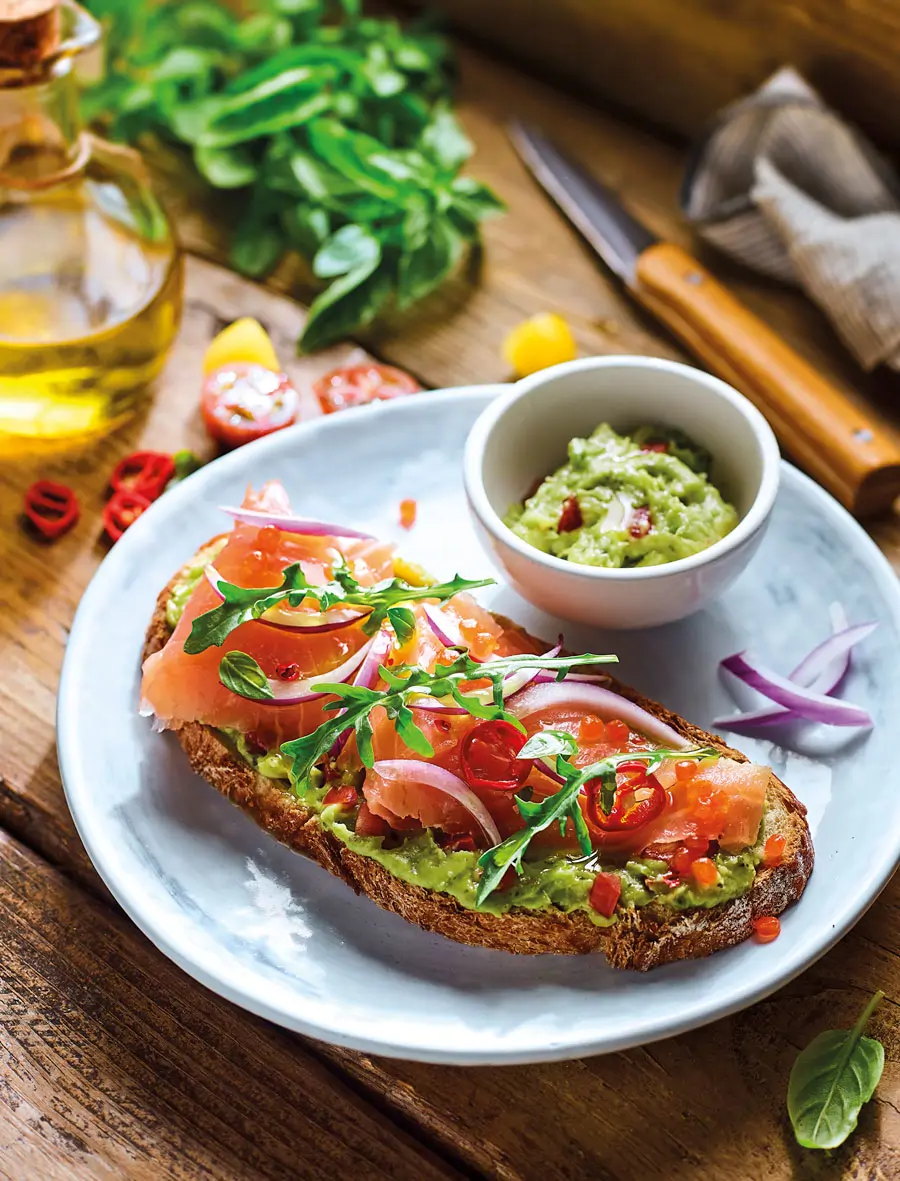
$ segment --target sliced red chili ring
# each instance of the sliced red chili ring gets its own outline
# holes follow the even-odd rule
[[[533,761],[516,757],[528,738],[509,722],[501,720],[479,722],[466,736],[461,746],[460,757],[463,775],[470,786],[505,791],[517,791],[525,782],[533,767]]]
[[[24,512],[31,525],[45,538],[54,539],[71,529],[79,518],[80,512],[79,503],[73,490],[66,485],[49,480],[43,479],[32,483],[24,494]]]
[[[648,774],[644,765],[636,761],[620,764],[617,770],[617,789],[613,805],[608,813],[604,813],[600,805],[601,783],[599,779],[590,781],[586,786],[586,809],[588,818],[595,828],[606,833],[635,830],[654,819],[663,811],[668,800],[668,794],[653,774]],[[643,798],[636,798],[639,790]]]
[[[138,451],[126,456],[117,463],[110,477],[110,485],[115,492],[133,492],[145,497],[150,501],[155,500],[163,492],[175,473],[176,467],[173,456],[160,452],[147,450]]]
[[[104,508],[102,516],[104,529],[113,542],[118,541],[123,534],[146,509],[150,507],[150,500],[141,494],[131,491],[119,491],[114,493]]]

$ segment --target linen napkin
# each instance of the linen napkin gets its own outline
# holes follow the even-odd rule
[[[867,371],[882,363],[900,371],[900,179],[860,132],[846,124],[792,68],[778,70],[755,94],[725,109],[707,136],[697,145],[682,187],[682,207],[703,237],[734,258],[767,275],[801,286],[829,317],[837,333]]]

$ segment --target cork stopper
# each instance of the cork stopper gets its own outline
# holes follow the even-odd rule
[[[0,0],[0,67],[13,68],[29,71],[57,52],[60,46],[61,30],[59,0]]]

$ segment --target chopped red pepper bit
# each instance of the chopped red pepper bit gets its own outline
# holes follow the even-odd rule
[[[46,539],[53,540],[72,528],[79,519],[80,511],[78,500],[73,490],[66,485],[44,479],[31,484],[24,494],[24,512],[27,519],[37,532]]]
[[[381,817],[372,812],[367,803],[364,800],[360,807],[355,826],[355,833],[362,836],[383,836],[388,834],[391,826]]]
[[[644,505],[633,508],[631,519],[628,531],[631,536],[636,539],[640,539],[646,536],[652,530],[652,518],[649,506]]]
[[[287,681],[295,681],[299,679],[301,674],[301,669],[295,662],[288,664],[277,664],[275,671],[277,676],[281,679]]]
[[[441,844],[444,850],[449,851],[458,851],[475,852],[477,847],[474,838],[471,834],[457,834],[455,835],[448,835],[441,840]]]
[[[694,878],[701,887],[709,888],[715,885],[718,881],[719,876],[718,869],[713,859],[706,857],[701,857],[694,861],[691,867],[691,873]]]
[[[763,849],[763,864],[770,867],[774,867],[779,866],[782,862],[786,844],[786,839],[784,835],[780,834],[772,834],[765,842]]]
[[[658,441],[653,441],[642,444],[640,450],[647,452],[667,453],[669,449],[669,443],[663,439]]]
[[[760,916],[751,920],[751,924],[753,928],[756,941],[762,943],[769,943],[776,939],[780,933],[781,929],[780,920],[774,916]]]
[[[599,872],[596,877],[589,893],[589,902],[592,907],[605,917],[612,917],[621,893],[621,879],[618,874]]]
[[[563,533],[573,531],[581,527],[583,523],[583,518],[577,497],[571,496],[564,500],[557,526],[558,533]]]
[[[150,500],[137,492],[121,491],[113,494],[104,508],[102,518],[105,531],[113,542],[118,541],[123,534],[146,509],[150,507]]]
[[[268,753],[268,747],[259,734],[255,731],[251,731],[246,733],[244,737],[245,743],[250,752],[258,755],[262,755]]]
[[[340,805],[342,808],[347,809],[354,807],[358,801],[358,793],[356,788],[351,785],[338,785],[331,788],[324,797],[322,803],[323,807],[329,807],[333,805]]]
[[[110,477],[110,485],[115,492],[134,492],[152,501],[159,497],[175,474],[175,459],[169,454],[155,451],[138,451],[126,456],[117,463]]]
[[[411,529],[416,520],[417,510],[417,502],[413,499],[405,499],[400,502],[399,523],[405,529]]]

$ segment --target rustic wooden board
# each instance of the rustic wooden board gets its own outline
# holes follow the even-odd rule
[[[787,1070],[795,1049],[820,1028],[849,1021],[875,986],[900,997],[900,886],[892,886],[850,938],[796,984],[751,1011],[699,1033],[634,1052],[580,1063],[473,1071],[377,1061],[343,1051],[309,1047],[214,1000],[145,945],[122,920],[110,919],[102,905],[79,898],[54,873],[15,850],[57,893],[30,894],[19,878],[16,890],[34,899],[16,931],[29,930],[44,959],[16,953],[51,983],[57,957],[66,965],[96,928],[102,930],[66,994],[47,990],[47,1023],[58,1007],[66,1022],[93,1022],[110,999],[99,967],[99,998],[90,983],[100,960],[123,972],[135,949],[148,996],[168,998],[187,1029],[191,1013],[229,1015],[224,1027],[235,1044],[217,1067],[207,1053],[178,1061],[180,1084],[197,1095],[212,1087],[219,1114],[235,1056],[255,1054],[259,1040],[328,1062],[380,1107],[468,1171],[490,1177],[649,1181],[696,1176],[732,1181],[761,1177],[891,1177],[899,1174],[898,1072],[890,1062],[876,1102],[864,1115],[859,1135],[832,1160],[793,1147],[782,1108]],[[268,327],[299,385],[347,356],[350,346],[300,363],[291,357],[303,314],[299,306],[196,259],[188,268],[187,305],[182,332],[156,399],[143,416],[100,444],[54,457],[19,454],[0,467],[0,823],[100,896],[62,797],[54,747],[53,712],[58,673],[75,604],[105,551],[98,537],[105,479],[117,459],[136,446],[209,451],[196,412],[201,349],[221,324],[240,314],[256,314]],[[465,54],[463,117],[479,149],[473,168],[507,197],[511,213],[488,226],[486,259],[480,283],[462,277],[422,314],[376,339],[377,350],[437,386],[507,377],[498,348],[504,330],[525,316],[546,307],[569,316],[583,351],[680,354],[601,272],[531,184],[506,141],[501,123],[513,110],[539,119],[619,186],[657,230],[685,243],[673,200],[682,159],[675,150],[473,54]],[[891,388],[880,379],[860,380],[817,313],[792,293],[732,274],[747,301],[860,398],[884,398]],[[13,1142],[21,1176],[72,1175],[72,1143],[52,1131],[50,1078],[58,1068],[71,1089],[95,1087],[96,1057],[82,1056],[83,1068],[36,1065],[37,1044],[19,1073],[44,1080],[33,1128],[28,1115],[0,1130],[0,1143]],[[49,548],[25,537],[17,521],[21,492],[35,474],[57,474],[78,488],[84,516],[76,532]],[[136,1073],[123,1094],[131,1111],[159,1113],[141,1146],[158,1144],[186,1169],[195,1159],[178,1146],[167,1076]],[[87,1104],[78,1133],[95,1154],[86,1176],[142,1175],[143,1158],[125,1164],[101,1109]],[[230,1134],[218,1136],[210,1114],[191,1149],[212,1175],[241,1176],[253,1163],[238,1152],[242,1116],[236,1115]],[[179,222],[186,243],[211,257],[222,257],[223,235],[204,214],[202,193],[190,191]],[[896,1006],[886,1005],[875,1026],[892,1059],[900,1046]],[[890,517],[873,529],[878,542],[900,565],[900,528]],[[115,1030],[143,1024],[148,1012],[130,990]],[[428,1176],[433,1164],[400,1158],[395,1175]],[[109,1047],[92,1025],[81,1025],[98,1055]],[[272,287],[296,282],[297,269],[286,265]],[[263,1109],[263,1129],[274,1129],[275,1106]],[[276,1058],[273,1091],[288,1067]],[[0,1036],[18,1040],[0,1014]],[[57,932],[72,925],[75,945]],[[365,1167],[346,1155],[341,1168]],[[104,1061],[120,1065],[112,1048]],[[276,1153],[265,1167],[282,1167]]]
[[[335,1177],[436,1179],[461,1175],[377,1109],[294,1038],[244,1013],[190,982],[112,909],[97,901],[0,832],[0,921],[3,933],[0,1033],[0,1175],[22,1181],[109,1178],[245,1181],[302,1177],[330,1181]]]
[[[695,134],[723,105],[746,94],[782,65],[793,64],[839,109],[890,148],[900,146],[900,122],[895,118],[900,89],[895,63],[900,46],[900,6],[890,0],[714,0],[601,0],[429,0],[425,7],[442,9],[460,28],[476,34],[567,86],[577,86],[598,98],[610,100],[677,133]]]

